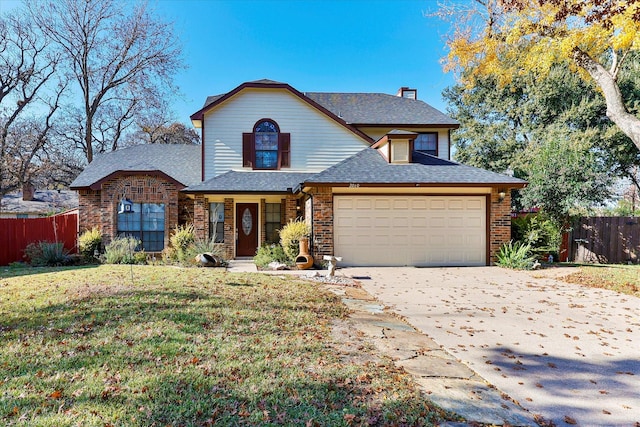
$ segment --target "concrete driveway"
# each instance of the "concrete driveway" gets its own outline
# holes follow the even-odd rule
[[[582,287],[557,280],[552,276],[560,272],[552,269],[539,272],[517,272],[494,267],[442,268],[363,268],[342,268],[339,273],[358,279],[366,291],[375,296],[391,310],[405,317],[410,324],[433,339],[484,378],[532,413],[558,425],[603,426],[640,426],[640,299],[605,290]]]

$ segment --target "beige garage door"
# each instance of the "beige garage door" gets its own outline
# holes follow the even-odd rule
[[[425,266],[486,265],[486,196],[334,196],[334,252],[336,256],[342,256],[344,265],[363,266],[401,266],[408,265]]]

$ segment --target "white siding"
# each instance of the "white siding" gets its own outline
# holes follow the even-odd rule
[[[450,160],[449,134],[449,130],[438,130],[438,157],[443,159]]]
[[[268,118],[277,122],[282,133],[291,133],[291,167],[283,170],[291,172],[310,171],[314,172],[321,171],[345,159],[369,146],[367,142],[345,128],[334,122],[322,113],[304,102],[286,90],[262,89],[247,88],[207,113],[204,119],[205,180],[233,169],[237,170],[242,169],[242,133],[252,132],[254,124],[262,118]]]

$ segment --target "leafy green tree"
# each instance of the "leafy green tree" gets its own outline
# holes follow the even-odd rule
[[[522,201],[525,206],[537,206],[541,208],[559,224],[565,223],[571,213],[580,208],[588,208],[607,199],[610,193],[611,177],[605,166],[597,157],[588,139],[574,138],[563,140],[555,135],[550,135],[550,137],[526,152],[525,157],[529,165],[528,176],[529,186],[522,191]]]
[[[587,146],[589,156],[582,162],[575,163],[576,173],[583,171],[608,171],[609,176],[628,178],[637,185],[637,171],[640,164],[640,153],[630,139],[623,134],[606,116],[606,106],[593,83],[584,81],[566,66],[556,65],[543,77],[531,74],[514,77],[509,84],[500,86],[494,76],[477,77],[475,86],[468,88],[461,84],[448,88],[444,94],[450,105],[449,113],[461,123],[461,127],[453,135],[456,161],[500,172],[511,170],[519,177],[528,179],[536,162],[531,156],[550,144],[565,141],[569,144]],[[637,73],[629,72],[640,63],[636,59],[628,62],[620,76],[626,97],[631,101],[638,92]],[[541,206],[534,203],[534,198],[514,197],[515,208]],[[529,189],[519,192],[523,195],[536,189],[545,180],[539,180],[529,183]],[[605,200],[592,200],[591,193],[584,195],[580,206]],[[553,179],[571,179],[570,174],[563,174]],[[600,191],[594,194],[606,198],[610,194]],[[597,175],[585,173],[583,179]],[[538,203],[545,202],[538,198]]]

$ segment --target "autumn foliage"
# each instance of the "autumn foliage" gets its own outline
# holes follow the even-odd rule
[[[618,74],[624,61],[640,48],[640,0],[597,0],[593,1],[573,0],[477,0],[474,7],[466,8],[451,6],[441,8],[439,15],[452,21],[454,29],[447,42],[449,53],[444,59],[445,71],[455,71],[466,87],[473,87],[477,78],[481,76],[493,76],[500,85],[507,85],[515,77],[532,73],[544,76],[557,64],[568,64],[571,69],[585,78],[594,80],[607,102],[607,116],[640,148],[640,119],[630,102],[623,99],[618,81]]]

